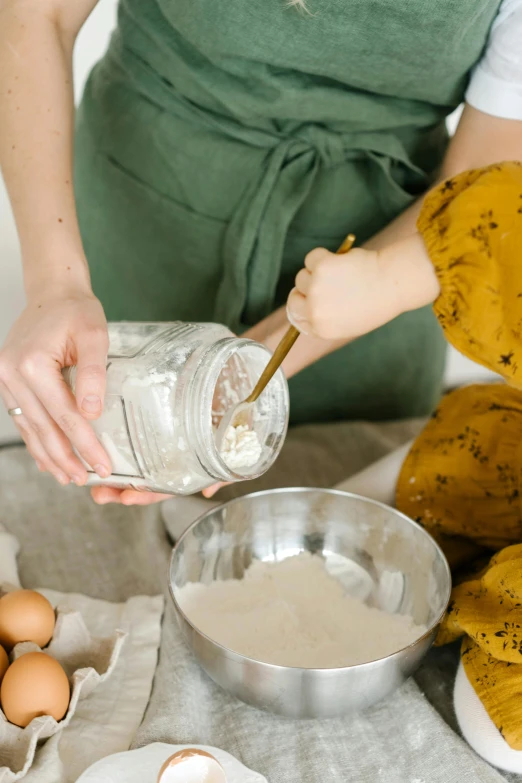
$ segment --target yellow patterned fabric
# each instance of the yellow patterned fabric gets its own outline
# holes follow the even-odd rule
[[[498,384],[470,386],[447,395],[415,443],[403,465],[397,487],[397,507],[425,527],[441,545],[453,569],[466,565],[472,575],[454,586],[448,612],[440,628],[437,643],[442,645],[463,637],[461,655],[466,674],[497,728],[512,748],[522,751],[522,393],[522,261],[522,164],[514,162],[465,173],[438,186],[425,200],[418,223],[442,290],[433,308],[449,342],[465,355],[503,376],[511,386]],[[474,561],[497,552],[478,573]]]
[[[507,162],[464,173],[443,183],[432,191],[425,200],[418,222],[418,228],[423,237],[441,286],[441,293],[434,306],[435,312],[449,342],[463,354],[496,372],[500,372],[514,385],[522,389],[522,162]]]
[[[493,721],[511,747],[522,750],[522,543],[521,483],[522,479],[522,394],[506,385],[476,385],[461,389],[447,396],[415,443],[403,465],[397,487],[397,507],[424,526],[440,544],[453,568],[470,563],[479,555],[501,549],[481,572],[454,587],[448,612],[440,628],[437,644],[445,644],[464,636],[461,654],[467,676]]]
[[[453,567],[470,560],[470,556],[486,549],[495,550],[522,540],[521,496],[522,394],[517,390],[501,384],[470,385],[446,396],[414,444],[403,465],[397,488],[397,505],[402,511],[425,527],[441,545]]]
[[[469,679],[491,718],[509,745],[516,750],[522,750],[522,544],[517,544],[503,550],[493,557],[481,578],[462,583],[454,589],[448,612],[439,633],[438,643],[443,644],[454,641],[464,635],[461,651],[462,662]]]

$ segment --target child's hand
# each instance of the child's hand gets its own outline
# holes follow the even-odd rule
[[[298,273],[295,288],[290,294],[287,307],[289,320],[302,332],[326,339],[354,339],[380,326],[398,315],[400,311],[395,300],[394,292],[387,289],[387,280],[377,251],[372,251],[356,248],[343,255],[337,255],[319,247],[309,253],[305,261],[305,268]]]
[[[414,235],[393,245],[378,251],[356,248],[343,255],[338,255],[321,248],[315,249],[306,257],[305,268],[298,273],[295,288],[289,295],[287,306],[288,319],[303,333],[314,335],[323,339],[337,339],[352,340],[376,329],[405,312],[433,302],[439,292],[439,284],[420,236]]]

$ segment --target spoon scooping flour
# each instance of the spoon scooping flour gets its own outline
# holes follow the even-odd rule
[[[268,663],[301,668],[332,668],[358,664],[378,659],[398,651],[417,640],[427,630],[408,616],[389,613],[372,607],[346,594],[341,583],[327,572],[324,561],[320,556],[303,553],[276,563],[254,562],[246,571],[242,580],[213,581],[209,584],[189,583],[175,593],[179,605],[192,624],[216,642],[242,655]]]
[[[258,434],[247,425],[242,425],[234,426],[230,425],[223,436],[220,452],[221,457],[230,470],[240,472],[245,468],[253,467],[258,461],[262,453],[262,449]]]

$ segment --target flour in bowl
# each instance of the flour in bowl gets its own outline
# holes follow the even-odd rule
[[[268,663],[301,668],[333,668],[362,663],[384,657],[414,642],[426,631],[425,627],[416,625],[410,616],[389,613],[372,607],[346,594],[340,582],[326,571],[324,560],[320,556],[303,553],[277,563],[254,562],[246,572],[242,580],[215,581],[207,585],[190,582],[176,592],[177,601],[190,622],[203,633],[218,643],[245,656]]]

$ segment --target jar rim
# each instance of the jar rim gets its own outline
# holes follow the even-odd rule
[[[281,447],[275,449],[268,459],[261,456],[253,467],[253,471],[246,473],[231,469],[227,464],[221,454],[215,439],[215,428],[212,421],[212,406],[216,387],[220,376],[228,360],[234,355],[245,349],[255,349],[265,354],[267,364],[271,356],[270,350],[262,344],[244,337],[226,336],[217,341],[200,356],[191,381],[185,389],[185,394],[192,398],[192,403],[199,407],[199,415],[203,411],[209,411],[209,425],[205,432],[199,431],[197,441],[200,447],[197,456],[203,468],[218,481],[237,481],[254,479],[264,474],[273,463],[278,455]],[[288,411],[289,405],[287,385],[283,375],[285,421],[279,440],[284,441],[288,425]],[[197,422],[199,418],[197,412],[189,418]]]

